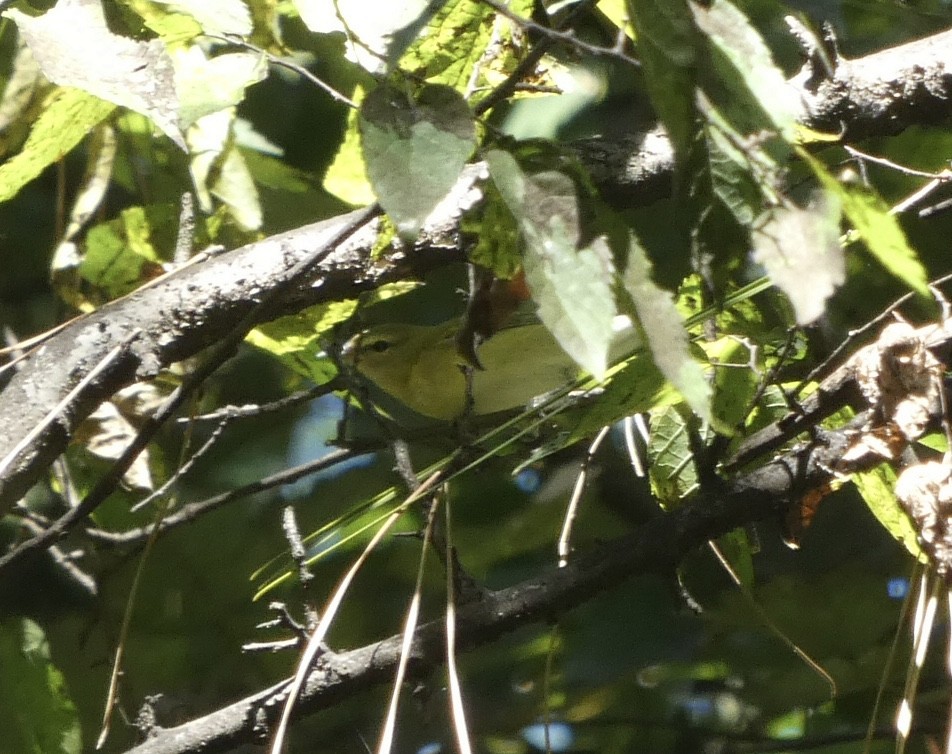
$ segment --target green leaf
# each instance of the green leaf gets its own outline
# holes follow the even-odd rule
[[[750,346],[731,333],[710,341],[702,341],[700,344],[715,369],[715,376],[712,403],[712,413],[723,426],[736,427],[743,422],[762,379],[761,375],[756,372],[751,364],[752,356]]]
[[[852,474],[851,478],[870,510],[888,532],[915,557],[922,562],[928,562],[928,558],[919,546],[917,533],[911,521],[897,500],[894,491],[897,477],[894,470],[888,464],[883,464],[870,471]]]
[[[224,203],[229,213],[242,228],[249,230],[260,228],[263,219],[259,197],[254,182],[234,139],[235,109],[229,108],[206,115],[192,125],[187,132],[187,140],[192,154],[190,169],[199,203],[203,211],[210,214],[214,209],[213,196]]]
[[[33,127],[22,151],[0,166],[0,201],[5,201],[15,196],[24,185],[41,174],[46,167],[60,160],[68,153],[95,127],[115,110],[115,106],[78,89],[60,88],[53,93]]]
[[[753,558],[753,550],[747,530],[741,528],[737,528],[717,539],[717,544],[743,587],[751,590],[755,585],[755,578]]]
[[[377,0],[348,0],[344,2],[329,2],[325,0],[295,0],[294,4],[306,26],[312,31],[319,33],[344,32],[353,42],[348,42],[349,56],[370,72],[379,72],[383,61],[389,69],[416,38],[443,3],[426,0],[408,0],[398,3],[382,3]]]
[[[243,100],[248,87],[264,79],[267,74],[267,66],[263,55],[247,53],[236,53],[224,54],[208,59],[199,46],[191,46],[175,52],[173,57],[176,73],[176,89],[180,98],[179,119],[182,129],[187,128],[203,116],[237,105]]]
[[[675,406],[652,412],[651,432],[647,450],[650,463],[649,476],[653,492],[664,509],[671,509],[696,489],[698,484],[696,469],[690,446],[686,423]]]
[[[709,121],[704,131],[710,182],[710,191],[725,207],[740,227],[750,228],[763,208],[763,193],[750,169],[750,156],[736,146],[742,139],[712,106],[707,113]]]
[[[589,437],[601,428],[634,414],[673,405],[682,401],[680,394],[666,380],[648,354],[640,353],[610,372],[600,387],[601,391],[593,405],[585,411],[577,424],[573,426],[570,441],[575,442]]]
[[[400,67],[412,75],[434,83],[446,84],[461,92],[488,91],[514,70],[519,60],[518,52],[521,48],[518,39],[522,32],[516,25],[498,15],[487,5],[466,0],[446,1],[429,23],[425,32],[418,37],[400,60]],[[533,0],[511,0],[507,5],[508,11],[528,19],[533,11]]]
[[[622,283],[645,334],[654,360],[663,374],[682,394],[690,407],[702,418],[709,421],[713,419],[710,407],[711,390],[702,368],[691,355],[689,338],[671,293],[657,286],[652,279],[652,267],[644,250],[632,234],[629,239],[627,265],[622,278]]]
[[[254,180],[241,152],[234,143],[230,143],[221,162],[219,170],[210,189],[212,194],[227,206],[229,213],[238,225],[245,230],[259,230],[263,222],[263,214]]]
[[[600,0],[597,4],[598,9],[607,19],[613,23],[618,30],[622,30],[630,39],[635,40],[635,32],[630,19],[625,0]]]
[[[229,34],[237,36],[249,36],[253,30],[251,15],[243,0],[165,0],[162,4],[168,7],[170,11],[185,13],[191,16],[200,24],[203,31],[213,34]]]
[[[393,220],[401,236],[414,238],[431,212],[453,187],[475,146],[475,123],[468,107],[456,90],[440,85],[425,85],[414,100],[393,86],[381,84],[363,100],[360,112],[360,129],[367,172],[382,207]]]
[[[928,296],[928,276],[915,251],[911,248],[897,219],[881,197],[870,189],[862,186],[845,185],[832,176],[823,164],[804,149],[798,147],[797,152],[811,168],[823,186],[841,202],[843,211],[867,249],[880,263],[884,268],[915,291]]]
[[[613,293],[614,270],[611,252],[604,238],[597,238],[585,247],[579,248],[580,227],[575,185],[569,177],[559,172],[549,171],[526,176],[509,153],[494,150],[486,155],[493,181],[518,223],[526,244],[523,261],[526,281],[538,306],[538,314],[566,352],[581,366],[599,379],[605,375],[613,332],[613,322],[616,311]]]
[[[764,114],[784,139],[791,142],[796,138],[797,92],[788,84],[782,72],[774,63],[771,52],[745,15],[727,0],[715,0],[708,8],[699,4],[691,4],[697,28],[708,38],[719,83],[731,90],[732,96],[728,102],[743,104]],[[754,123],[744,130],[750,132],[758,130]],[[742,83],[747,92],[737,91]],[[733,124],[738,127],[738,121],[732,119]]]
[[[109,29],[101,2],[78,3],[59,3],[41,16],[29,16],[16,9],[7,10],[7,16],[13,20],[47,78],[58,85],[78,88],[107,101],[145,115],[184,151],[185,143],[178,121],[178,99],[175,86],[173,65],[161,40],[140,41],[115,34]]]
[[[332,361],[321,353],[323,349],[321,343],[334,326],[348,319],[356,311],[357,300],[346,300],[338,302],[316,305],[297,313],[271,321],[252,330],[246,338],[249,343],[275,356],[292,371],[319,384],[332,378],[337,371]]]
[[[524,261],[526,281],[539,307],[538,314],[568,354],[597,379],[603,378],[607,370],[615,307],[611,288],[612,266],[611,253],[604,239],[598,238],[582,249],[575,249],[575,235],[554,215],[552,221],[543,233],[528,235]]]
[[[79,267],[80,276],[99,288],[109,300],[124,295],[133,290],[154,274],[162,270],[158,267],[161,257],[156,248],[171,249],[177,226],[177,209],[170,205],[158,205],[149,207],[132,207],[123,211],[117,219],[90,228],[85,241],[85,254]]]
[[[326,171],[323,185],[325,190],[346,202],[356,206],[372,203],[376,198],[373,188],[368,178],[361,146],[360,127],[360,118],[357,110],[349,110],[344,137],[333,161]],[[357,86],[352,98],[355,103],[361,103],[366,95],[366,91],[363,86]]]
[[[636,32],[639,56],[645,75],[645,82],[652,102],[666,128],[679,161],[684,161],[694,138],[696,115],[694,100],[697,75],[697,59],[696,54],[699,38],[689,5],[685,0],[627,0],[628,13]]]
[[[29,619],[0,622],[0,664],[3,668],[0,678],[0,699],[5,700],[0,706],[0,728],[3,732],[2,747],[3,751],[39,754],[79,754],[82,750],[82,736],[76,708],[70,697],[61,671],[51,660],[49,645],[41,627]]]
[[[484,201],[477,206],[472,213],[464,216],[461,228],[464,233],[475,238],[477,242],[468,256],[472,262],[493,271],[496,276],[503,279],[511,279],[521,267],[522,263],[520,236],[518,224],[494,184],[490,182],[486,184],[484,192]]]
[[[812,323],[824,312],[826,301],[845,280],[846,269],[845,258],[839,241],[840,215],[838,196],[830,192],[818,192],[807,207],[781,206],[768,209],[754,226],[752,233],[754,248],[753,260],[764,266],[772,282],[786,294],[793,306],[797,323],[803,326]]]

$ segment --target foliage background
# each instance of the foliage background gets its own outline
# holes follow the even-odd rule
[[[803,738],[820,751],[858,751],[901,610],[894,583],[911,571],[911,558],[876,522],[850,487],[822,506],[798,553],[786,550],[770,523],[758,529],[755,598],[789,637],[819,661],[838,680],[838,698],[766,630],[706,551],[683,564],[684,585],[705,611],[693,614],[668,575],[636,577],[546,626],[530,626],[460,658],[471,729],[485,752],[539,751],[540,723],[547,715],[565,726],[551,728],[553,751],[783,751],[782,741]],[[322,560],[306,593],[296,584],[256,602],[252,572],[287,547],[279,525],[282,506],[294,503],[302,532],[311,530],[397,479],[386,452],[226,507],[158,542],[143,572],[126,646],[120,708],[106,751],[126,751],[137,738],[130,722],[151,694],[160,726],[175,725],[273,683],[293,670],[293,653],[242,654],[241,644],[269,637],[256,626],[271,617],[266,600],[281,599],[299,616],[302,598],[317,605],[358,551],[355,543]],[[90,593],[47,557],[30,560],[0,580],[0,650],[6,667],[35,623],[46,634],[51,658],[0,676],[0,751],[90,751],[98,731],[112,657],[140,555],[84,542],[83,568],[96,577],[97,593]],[[212,220],[198,229],[198,239],[232,246],[336,214],[348,206],[321,186],[346,131],[347,110],[297,75],[272,66],[266,79],[249,87],[236,112],[278,151],[242,150],[260,198],[262,223],[256,228],[240,227],[232,205],[216,200]],[[456,540],[470,573],[491,587],[512,584],[551,562],[566,499],[585,448],[571,446],[514,480],[507,459],[489,464],[454,485]],[[52,256],[66,225],[65,207],[80,185],[90,149],[85,142],[0,206],[0,322],[21,338],[40,331],[117,292],[51,276]],[[330,399],[238,423],[180,484],[178,499],[194,501],[251,481],[325,452],[343,407]],[[944,2],[759,2],[738,3],[767,41],[787,75],[800,65],[797,47],[781,22],[786,12],[833,24],[843,55],[855,57],[948,27],[951,13]],[[127,115],[112,184],[91,225],[107,224],[131,206],[161,207],[165,218],[155,226],[152,247],[167,256],[174,238],[178,197],[190,185],[184,159],[167,140],[135,140],[136,116]],[[330,637],[332,647],[352,647],[396,633],[411,590],[420,548],[412,538],[389,539],[358,580]],[[565,116],[562,102],[543,102],[511,127],[516,136],[574,137],[626,129],[633,116],[644,117],[646,99],[622,69],[582,55],[581,65],[601,78],[599,94]],[[583,502],[576,542],[607,538],[654,515],[647,483],[632,476],[617,432],[596,456],[597,472]],[[285,45],[318,77],[347,93],[364,74],[343,58],[340,34],[311,34],[288,5],[254,0],[254,42],[266,48],[275,43],[267,24],[277,25]],[[382,687],[300,721],[293,727],[292,750],[362,752],[374,741],[387,700]],[[823,326],[810,334],[819,349],[838,344],[849,328],[866,322],[905,289],[866,256],[850,255],[848,281],[832,299]],[[260,403],[286,395],[306,383],[266,353],[247,347],[207,386],[201,406]],[[451,750],[443,670],[435,667],[422,675],[400,714],[399,751]],[[950,152],[948,128],[927,127],[864,142],[862,149],[923,170],[939,170]],[[665,201],[629,215],[653,255],[658,282],[674,287],[686,271],[686,257],[664,253],[671,206]],[[903,228],[932,277],[948,272],[949,213],[924,220],[905,219]],[[919,187],[923,179],[870,165],[870,179],[890,204]],[[148,522],[151,513],[129,514],[130,495],[119,494],[96,512],[95,524],[113,529]],[[185,431],[175,424],[163,432],[150,458],[157,477],[173,468]],[[105,5],[114,29],[149,35],[135,21],[149,3],[117,2]],[[86,488],[103,463],[76,446],[68,454],[77,486]],[[31,113],[24,112],[2,136],[6,156],[20,148]],[[5,19],[0,27],[0,61],[11,71],[16,27]],[[440,615],[440,575],[433,563],[424,611],[430,618]],[[946,698],[938,663],[923,682],[925,703]],[[52,510],[55,494],[39,489],[30,498],[39,511]],[[936,731],[945,715],[938,704],[922,725]],[[457,282],[448,274],[429,285],[452,291]],[[51,694],[51,672],[63,676],[59,697]],[[0,531],[11,542],[19,533],[9,520]],[[407,305],[411,311],[433,305],[423,296]],[[413,459],[421,467],[431,451],[421,447]]]

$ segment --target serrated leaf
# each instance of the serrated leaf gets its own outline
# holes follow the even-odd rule
[[[467,0],[452,0],[444,3],[428,24],[425,33],[419,35],[400,60],[401,69],[430,82],[446,84],[462,92],[488,90],[514,69],[518,62],[519,45],[513,42],[513,28],[522,33],[512,21],[496,13],[488,5]],[[506,6],[511,13],[527,18],[531,16],[533,5],[532,0],[511,0]]]
[[[612,323],[616,314],[611,283],[612,273],[611,253],[605,240],[600,237],[582,249],[575,249],[576,238],[558,216],[554,216],[543,234],[528,234],[523,264],[527,283],[538,306],[538,314],[566,352],[581,366],[597,379],[603,378],[606,372],[613,332]]]
[[[696,112],[694,103],[697,72],[696,50],[699,39],[690,8],[686,0],[627,0],[628,13],[636,32],[639,56],[645,76],[645,82],[652,102],[669,134],[676,154],[680,162],[685,159],[694,137]]]
[[[115,106],[83,91],[71,89],[56,89],[34,125],[26,142],[19,153],[0,166],[0,201],[5,201],[15,196],[24,185],[41,174],[45,168],[61,159],[75,147],[89,132],[115,110]]]
[[[749,157],[736,146],[738,140],[736,132],[727,132],[724,128],[731,128],[725,123],[711,122],[704,131],[707,149],[708,168],[711,182],[711,192],[731,214],[741,227],[746,228],[752,226],[763,205],[763,196],[759,187],[751,174]],[[708,117],[715,116],[716,112],[713,108],[708,112]]]
[[[486,155],[493,181],[517,222],[526,244],[523,259],[526,281],[538,306],[538,314],[566,352],[581,366],[599,379],[605,375],[613,332],[613,322],[616,311],[613,292],[614,269],[610,250],[604,238],[597,238],[584,248],[578,248],[580,229],[575,185],[566,175],[551,170],[526,176],[509,153],[494,150]]]
[[[675,407],[669,407],[652,413],[651,432],[647,450],[650,463],[649,476],[653,492],[663,508],[669,509],[681,501],[697,487],[697,475],[685,422]]]
[[[795,139],[798,108],[797,92],[787,83],[782,71],[775,64],[770,50],[745,15],[727,0],[716,0],[708,6],[692,4],[695,23],[711,44],[715,66],[719,61],[724,65],[718,76],[721,83],[735,90],[730,101],[748,100],[746,106],[760,110],[766,115],[783,138],[791,142]],[[741,82],[749,94],[748,98],[736,92],[735,82]],[[732,119],[736,128],[739,123]]]
[[[394,222],[401,236],[414,238],[431,212],[453,187],[475,146],[476,131],[472,114],[462,97],[453,89],[440,85],[425,85],[414,100],[395,87],[383,83],[365,97],[360,110],[360,133],[367,172],[381,205]]]
[[[699,416],[708,421],[713,419],[710,407],[711,389],[702,369],[691,355],[689,339],[671,293],[657,286],[652,279],[652,266],[644,250],[634,236],[630,236],[627,265],[622,278],[623,285],[645,334],[654,360],[665,377],[681,392],[688,404]]]
[[[754,226],[751,237],[754,245],[753,260],[764,266],[772,282],[786,294],[793,306],[797,323],[805,326],[819,318],[825,310],[825,302],[845,280],[846,264],[839,240],[840,219],[839,202],[834,193],[818,193],[807,207],[781,206],[768,209]]]
[[[911,288],[925,296],[929,295],[927,274],[916,253],[910,246],[896,217],[892,214],[883,199],[869,188],[843,184],[830,174],[824,165],[802,148],[798,148],[797,152],[811,168],[823,186],[831,193],[838,197],[844,214],[850,222],[868,250],[884,268]]]
[[[888,532],[914,556],[922,562],[928,562],[928,558],[919,546],[917,533],[911,521],[897,500],[894,492],[896,481],[896,475],[893,469],[885,463],[870,471],[853,474],[851,478],[870,510]]]
[[[178,104],[172,63],[160,40],[139,41],[113,34],[107,26],[101,2],[97,0],[61,0],[50,10],[38,17],[29,16],[16,9],[7,10],[7,16],[14,21],[46,77],[56,84],[78,88],[105,100],[145,115],[181,148],[185,149],[184,137],[178,122]]]

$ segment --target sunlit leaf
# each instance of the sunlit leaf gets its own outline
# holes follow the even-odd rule
[[[624,30],[625,34],[631,39],[635,39],[635,31],[632,25],[625,0],[600,0],[597,4],[598,9],[618,28]]]
[[[831,193],[839,198],[843,212],[870,253],[881,263],[883,267],[911,288],[928,296],[928,276],[916,253],[909,244],[896,216],[892,214],[883,199],[869,188],[843,184],[830,174],[823,164],[801,148],[797,152],[811,168],[823,186]]]
[[[43,15],[36,17],[29,16],[16,9],[7,10],[7,15],[14,20],[46,77],[56,84],[78,88],[109,102],[128,108],[147,116],[178,146],[185,150],[185,142],[178,121],[178,98],[175,88],[173,65],[160,40],[140,41],[114,34],[108,28],[101,4],[95,0],[72,1],[58,3]]]
[[[647,450],[650,463],[649,474],[653,492],[662,506],[667,509],[680,502],[697,487],[697,473],[689,442],[688,431],[684,420],[674,406],[652,412],[651,432]]]
[[[499,83],[518,63],[520,46],[513,38],[519,31],[511,21],[496,13],[487,5],[466,0],[448,0],[430,20],[424,33],[420,34],[400,60],[401,68],[429,82],[446,84],[464,93],[484,91]],[[525,19],[531,17],[533,5],[531,0],[512,0],[506,5],[510,12]]]
[[[769,209],[755,224],[752,234],[755,261],[763,265],[772,282],[784,292],[792,303],[798,325],[810,324],[822,315],[827,300],[845,280],[846,272],[845,258],[839,241],[840,231],[839,202],[835,193],[816,194],[807,207],[782,206]]]
[[[190,168],[200,206],[204,212],[211,213],[214,208],[212,197],[218,198],[227,208],[229,213],[243,229],[259,229],[263,220],[257,189],[242,156],[233,139],[233,128],[235,120],[234,108],[227,108],[202,117],[189,128],[187,138],[192,155]]]
[[[81,277],[101,290],[110,299],[125,295],[150,278],[162,273],[160,248],[166,252],[170,251],[175,235],[177,219],[176,209],[171,204],[147,207],[132,207],[125,210],[114,220],[92,227],[86,235],[85,250],[79,269]]]
[[[0,166],[0,202],[14,197],[23,186],[41,174],[45,168],[64,157],[95,127],[115,110],[115,105],[77,89],[58,89],[52,94],[40,116],[35,123],[25,144],[20,152]]]
[[[37,95],[39,88],[45,84],[42,74],[28,47],[23,41],[18,39],[15,50],[8,64],[8,71],[4,77],[0,77],[2,88],[0,95],[0,155],[5,155],[10,144],[19,144],[25,129],[29,124],[27,110]]]
[[[493,271],[496,276],[503,279],[509,279],[521,268],[522,262],[520,236],[518,224],[494,184],[488,183],[484,193],[484,201],[474,209],[474,215],[464,216],[461,229],[476,238],[476,244],[468,256],[472,262]]]
[[[759,33],[750,23],[746,16],[727,0],[716,0],[709,5],[692,4],[695,24],[711,43],[715,65],[721,60],[725,65],[719,76],[720,82],[728,86],[741,81],[748,91],[749,106],[762,111],[786,140],[791,141],[795,138],[796,117],[798,112],[796,91],[788,85],[782,72],[775,64],[771,53]],[[732,101],[736,103],[742,98],[735,92]]]
[[[180,98],[179,121],[182,128],[187,128],[201,117],[239,104],[244,98],[246,90],[249,86],[262,80],[267,74],[267,67],[263,56],[249,53],[234,53],[218,55],[208,59],[199,46],[191,46],[174,52],[176,88]]]
[[[355,205],[369,204],[377,199],[367,174],[362,148],[359,124],[360,120],[358,110],[351,110],[348,114],[345,133],[334,159],[326,172],[323,185],[325,189],[345,202]],[[364,87],[357,87],[352,99],[357,103],[361,103],[366,94]]]
[[[253,30],[251,15],[243,0],[156,0],[159,4],[164,5],[174,12],[186,13],[197,20],[205,32],[217,34],[230,34],[238,36],[248,36]]]
[[[871,471],[856,473],[851,477],[860,494],[873,514],[888,532],[914,556],[923,562],[927,562],[927,557],[918,545],[918,536],[908,516],[900,505],[895,495],[896,473],[888,464],[882,464]]]
[[[306,26],[312,31],[320,33],[343,32],[348,35],[347,53],[349,57],[370,72],[379,72],[385,64],[392,65],[413,41],[443,3],[426,0],[408,0],[396,3],[381,3],[376,0],[349,0],[339,3],[326,0],[294,0],[294,4]]]
[[[212,194],[226,205],[231,216],[240,227],[246,230],[256,230],[261,227],[264,219],[259,196],[252,176],[246,164],[241,151],[232,143],[225,154],[211,189]]]
[[[401,235],[411,238],[416,236],[427,217],[455,184],[475,145],[475,127],[472,114],[460,95],[449,87],[434,85],[424,87],[413,101],[397,88],[382,84],[367,96],[361,105],[360,126],[364,158],[370,180],[382,206],[395,223]]]
[[[598,400],[585,410],[573,429],[570,439],[574,442],[588,437],[602,427],[613,423],[631,415],[679,403],[682,399],[679,393],[664,377],[646,352],[635,356],[617,368],[610,371],[600,389]]]
[[[333,327],[349,318],[355,311],[357,303],[354,299],[313,306],[295,314],[277,319],[253,329],[245,338],[249,343],[277,357],[283,364],[294,372],[319,384],[332,378],[337,371],[333,363],[323,352],[323,344]]]

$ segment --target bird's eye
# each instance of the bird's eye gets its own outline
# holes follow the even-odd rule
[[[365,346],[365,349],[378,353],[382,353],[387,351],[391,347],[391,343],[385,340],[377,340]]]

